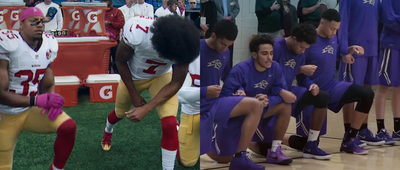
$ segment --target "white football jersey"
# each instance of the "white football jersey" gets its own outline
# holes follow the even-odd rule
[[[154,49],[151,42],[151,38],[153,34],[151,33],[150,28],[155,18],[143,16],[132,17],[124,26],[123,31],[123,39],[125,43],[134,49],[134,53],[130,60],[128,61],[128,65],[132,75],[132,80],[144,80],[154,78],[169,72],[172,71],[171,65],[175,63],[171,60],[165,59],[160,57]]]
[[[39,89],[39,84],[43,77],[49,64],[56,59],[58,48],[58,44],[56,39],[52,35],[45,33],[42,36],[42,43],[40,47],[37,51],[33,50],[22,38],[18,31],[4,30],[0,30],[0,60],[7,60],[9,63],[9,88],[8,90],[17,94],[33,97],[38,95]],[[0,104],[0,112],[8,114],[18,114],[28,109],[30,107],[13,107]]]
[[[197,57],[189,66],[189,76],[186,77],[184,85],[181,88],[178,93],[178,98],[182,105],[181,110],[181,112],[187,114],[192,115],[200,113],[200,57]]]

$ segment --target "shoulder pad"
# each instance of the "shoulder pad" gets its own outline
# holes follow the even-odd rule
[[[52,50],[53,52],[57,52],[58,50],[58,42],[56,38],[52,35],[48,33],[43,33],[43,36],[42,37],[44,41],[43,42],[47,43],[51,51]]]
[[[18,49],[18,40],[23,38],[21,36],[17,31],[15,31],[4,29],[2,30],[0,30],[0,46],[5,50],[9,52],[16,51],[14,50]]]
[[[151,35],[150,28],[155,18],[142,16],[138,16],[128,20],[128,22],[124,25],[123,32],[123,38],[126,44],[130,46],[134,46],[140,44],[144,38],[149,36]]]

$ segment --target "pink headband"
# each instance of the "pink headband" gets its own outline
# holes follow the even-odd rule
[[[29,7],[25,9],[20,13],[20,20],[21,22],[27,18],[33,17],[37,16],[44,17],[43,13],[42,12],[39,8],[35,7]]]

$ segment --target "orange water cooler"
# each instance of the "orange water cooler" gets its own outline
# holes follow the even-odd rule
[[[19,14],[22,10],[26,8],[25,5],[25,3],[21,0],[11,0],[8,2],[3,2],[5,1],[0,2],[0,29],[10,29],[19,30],[20,26],[19,18]]]
[[[83,16],[82,11],[81,4],[83,4],[83,2],[63,2],[61,3],[62,7],[61,8],[63,12],[63,29],[67,29],[68,31],[68,36],[81,36],[82,34],[83,25],[84,25],[82,17]]]
[[[120,80],[120,75],[118,74],[96,74],[92,75],[89,75],[85,82],[84,86],[86,86],[90,88],[90,102],[113,102],[116,100],[117,90],[118,85]]]
[[[81,85],[80,80],[77,76],[55,76],[55,87],[54,91],[62,96],[63,96],[64,100],[65,100],[64,107],[74,106],[78,104],[78,90]]]
[[[82,32],[83,30],[83,35],[95,35],[108,36],[110,35],[106,32],[105,25],[105,11],[110,8],[108,8],[106,3],[82,3],[81,5],[82,11],[82,15],[81,19],[83,20],[83,27]]]
[[[110,57],[110,48],[118,44],[114,41],[110,41],[109,37],[101,36],[84,36],[82,37],[58,37],[56,38],[59,44],[59,49],[57,58],[52,62],[52,66],[53,70],[55,76],[64,76],[73,75],[77,76],[80,80],[84,80],[91,74],[106,74],[108,73]]]

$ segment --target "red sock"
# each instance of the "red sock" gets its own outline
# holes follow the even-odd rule
[[[55,154],[54,159],[54,163],[53,161],[54,166],[60,169],[63,169],[69,157],[74,145],[76,132],[76,123],[71,118],[60,125],[57,131],[57,137],[55,141],[54,148],[54,152]]]
[[[171,117],[166,117],[162,119],[161,118],[162,128],[162,134],[161,147],[167,150],[173,151],[178,149],[179,143],[178,139],[177,124],[178,124],[175,116],[169,116]]]
[[[122,120],[122,118],[118,118],[116,115],[115,109],[113,110],[112,110],[108,116],[108,122],[112,124],[116,124],[118,121]]]

